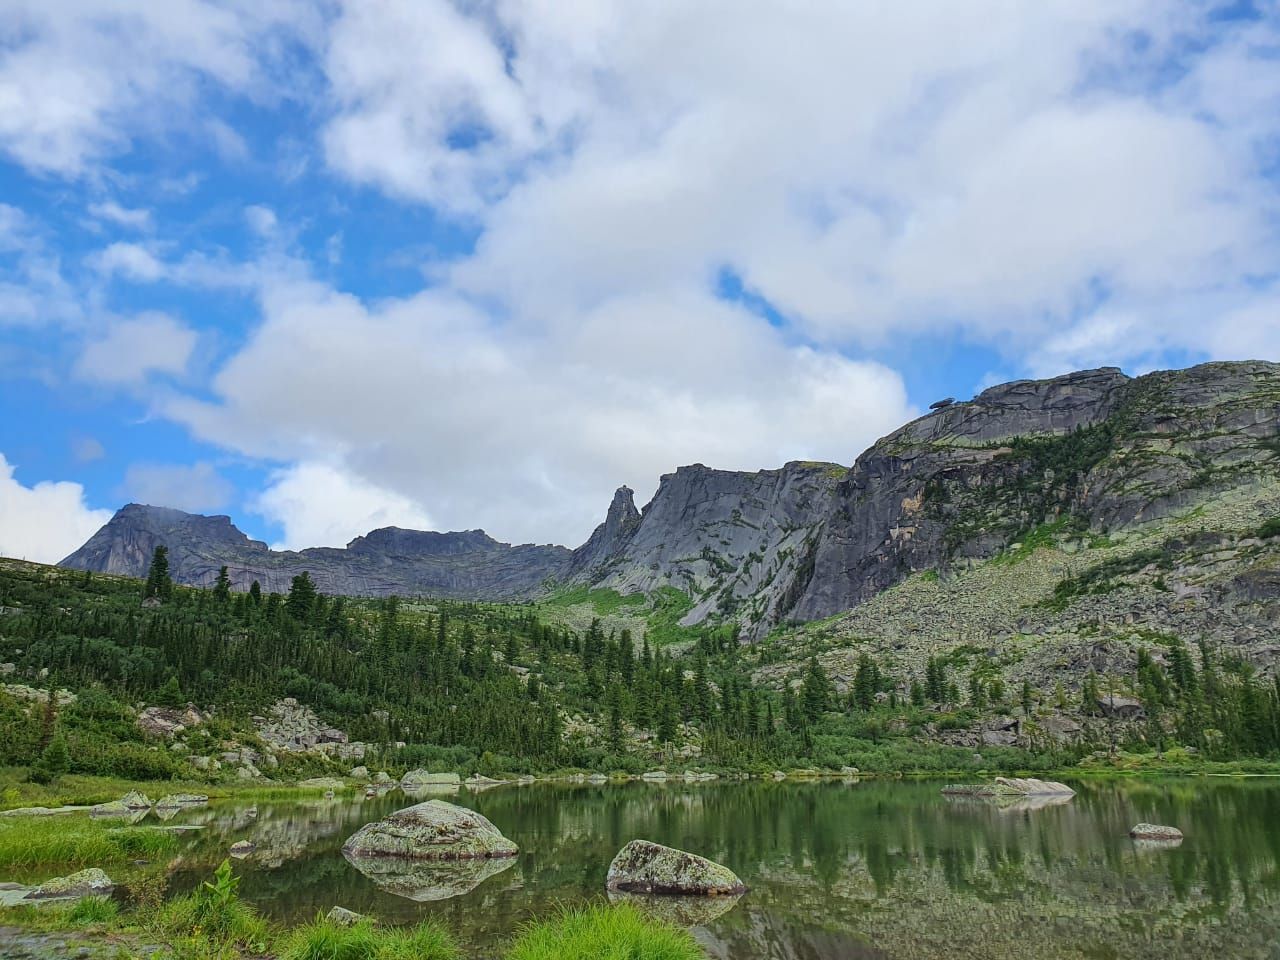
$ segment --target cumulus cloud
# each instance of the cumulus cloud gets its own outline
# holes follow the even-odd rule
[[[421,508],[407,497],[369,482],[336,465],[312,460],[275,473],[253,505],[254,511],[283,527],[284,535],[276,549],[300,549],[313,546],[344,546],[353,538],[380,527],[397,526],[412,529],[431,529],[434,523]]]
[[[121,496],[128,501],[174,508],[191,512],[210,512],[220,510],[228,504],[234,492],[232,484],[207,461],[190,464],[135,463],[127,467],[121,487]]]
[[[132,280],[147,282],[159,279],[165,270],[160,260],[147,248],[139,244],[127,242],[115,242],[89,256],[89,263],[96,271],[108,276],[119,275]]]
[[[90,215],[96,219],[108,222],[121,227],[138,230],[150,229],[152,222],[152,215],[150,210],[141,208],[127,208],[114,201],[105,201],[91,204],[88,209]]]
[[[683,298],[635,296],[579,318],[577,325],[535,335],[494,324],[489,314],[446,292],[432,291],[371,305],[318,283],[282,283],[263,290],[264,322],[251,341],[214,377],[215,402],[173,398],[164,409],[206,439],[256,457],[321,464],[418,504],[441,528],[483,527],[504,540],[577,543],[598,523],[613,488],[624,482],[643,492],[654,489],[658,475],[688,461],[752,471],[803,456],[849,463],[863,447],[911,414],[900,377],[886,367],[795,344],[762,318],[701,292]],[[364,530],[345,513],[350,496],[297,495],[289,502],[319,518],[290,521],[277,496],[263,500],[288,527],[291,545],[332,527],[343,537]]]
[[[139,384],[152,374],[182,375],[185,371],[197,340],[195,332],[170,316],[160,313],[149,313],[110,322],[100,337],[86,342],[74,366],[74,373],[82,379],[99,383],[121,386]]]
[[[55,563],[72,553],[110,519],[111,511],[91,509],[86,503],[84,489],[80,484],[71,482],[40,482],[28,488],[14,477],[15,468],[0,452],[0,555],[46,563]]]

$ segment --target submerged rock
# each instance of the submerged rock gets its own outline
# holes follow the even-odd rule
[[[89,868],[68,876],[51,879],[41,884],[25,896],[27,900],[42,899],[83,897],[110,893],[114,887],[114,883],[103,870],[96,868]]]
[[[95,805],[90,810],[91,815],[97,817],[133,817],[140,820],[151,808],[153,804],[146,795],[136,791],[125,794],[121,799]]]
[[[384,856],[424,859],[456,859],[513,857],[519,852],[517,846],[506,838],[487,818],[477,812],[438,799],[424,802],[395,812],[383,820],[367,824],[350,837],[342,851],[357,857]]]
[[[490,877],[509,869],[516,863],[516,857],[510,856],[461,859],[411,859],[399,856],[362,855],[343,850],[344,856],[352,866],[385,892],[418,902],[435,902],[469,893]]]
[[[1136,840],[1171,842],[1180,842],[1183,838],[1183,834],[1179,829],[1169,826],[1146,823],[1139,823],[1130,830],[1129,836]]]
[[[747,890],[739,878],[728,868],[702,857],[645,840],[633,840],[619,852],[609,866],[606,883],[608,890],[645,894],[713,896],[741,894]]]

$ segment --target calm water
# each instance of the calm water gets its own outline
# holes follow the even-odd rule
[[[205,878],[233,840],[252,839],[258,852],[239,866],[244,897],[277,920],[300,921],[337,904],[396,923],[436,916],[482,958],[523,922],[547,914],[556,904],[601,896],[608,862],[626,841],[643,837],[707,855],[732,867],[752,889],[745,897],[684,918],[712,956],[748,960],[832,960],[836,958],[1051,957],[1108,958],[1280,958],[1280,784],[1264,781],[1083,784],[1071,803],[1035,808],[947,800],[936,783],[901,782],[504,787],[450,798],[481,811],[522,848],[514,862],[415,873],[402,863],[384,876],[367,877],[341,857],[340,846],[360,825],[413,802],[398,791],[377,798],[260,805],[255,820],[238,804],[220,804],[180,815],[175,822],[204,823],[206,829],[184,835],[184,855],[171,878],[171,890],[185,889]],[[1177,825],[1188,838],[1176,849],[1144,848],[1127,839],[1127,829],[1140,820]]]

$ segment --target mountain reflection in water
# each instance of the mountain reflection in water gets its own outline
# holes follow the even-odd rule
[[[544,917],[563,903],[603,897],[607,864],[625,843],[640,836],[710,857],[731,867],[751,889],[735,903],[658,906],[689,924],[712,957],[736,960],[834,960],[848,958],[1082,958],[1274,958],[1280,927],[1280,785],[1260,780],[1230,782],[1167,781],[1073,784],[1079,793],[1068,804],[948,802],[933,782],[562,785],[508,786],[477,794],[463,789],[454,801],[479,810],[521,847],[520,857],[500,862],[498,871],[427,877],[376,869],[367,874],[343,859],[341,845],[358,827],[413,802],[399,792],[313,803],[260,804],[256,819],[234,803],[181,813],[174,823],[204,822],[206,829],[182,835],[184,857],[170,890],[186,890],[206,878],[234,840],[251,839],[258,849],[237,867],[243,896],[276,919],[299,923],[337,904],[398,924],[435,916],[481,956],[527,920]],[[1140,821],[1173,824],[1187,835],[1179,847],[1154,849],[1129,841],[1128,829]]]

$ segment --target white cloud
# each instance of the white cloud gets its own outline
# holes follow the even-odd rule
[[[503,540],[577,543],[598,523],[613,488],[624,482],[643,492],[654,488],[658,475],[682,463],[701,461],[716,467],[754,470],[793,458],[827,458],[848,464],[863,447],[910,416],[901,379],[887,368],[792,344],[768,322],[705,294],[635,296],[579,317],[576,325],[537,334],[496,324],[483,312],[449,294],[431,291],[371,306],[319,284],[279,283],[263,289],[265,323],[214,379],[215,404],[175,398],[164,409],[202,437],[255,457],[319,464],[419,505],[443,529],[482,527]],[[287,522],[289,544],[306,543],[309,535],[332,528],[343,537],[363,530],[365,519],[347,514],[349,497],[302,494],[271,513],[282,518],[305,511],[304,518]]]
[[[144,246],[128,242],[115,242],[91,255],[88,259],[89,264],[97,271],[107,276],[120,275],[132,280],[147,282],[158,280],[164,274],[164,267],[160,260]]]
[[[293,41],[311,42],[318,28],[319,14],[311,5],[282,0],[227,4],[198,0],[170,0],[159,4],[143,0],[61,0],[57,5],[31,0],[9,0],[0,16],[0,32],[6,39],[0,55],[0,150],[30,170],[69,176],[86,175],[101,159],[127,150],[136,136],[156,134],[170,127],[197,127],[202,112],[189,109],[209,83],[233,92],[270,101],[291,85],[274,82],[275,60],[283,54],[282,35]]]
[[[278,221],[276,215],[270,208],[260,205],[251,205],[246,207],[244,212],[247,223],[252,231],[260,237],[265,238],[271,237],[277,231]]]
[[[396,526],[412,529],[430,529],[434,524],[423,510],[406,497],[368,482],[337,466],[321,462],[304,462],[275,473],[254,505],[255,512],[283,526],[284,536],[276,549],[300,549],[313,546],[344,546],[352,539],[379,527]]]
[[[104,220],[119,226],[137,230],[145,230],[150,229],[152,222],[152,215],[150,210],[141,208],[126,208],[114,201],[106,201],[90,204],[88,209],[91,216],[99,220]]]
[[[121,487],[121,497],[132,502],[169,507],[191,512],[212,512],[224,508],[234,493],[234,487],[209,462],[198,462],[190,465],[149,463],[134,463],[127,468]]]
[[[115,320],[109,323],[101,336],[86,343],[75,364],[74,371],[78,377],[93,382],[115,385],[130,385],[142,383],[150,374],[182,375],[185,371],[197,340],[196,333],[168,315],[160,313],[146,313],[133,318]]]
[[[71,446],[73,455],[77,462],[84,464],[101,460],[106,454],[104,446],[97,438],[86,435],[78,435],[72,439]]]
[[[83,486],[72,482],[40,482],[31,487],[25,486],[14,477],[15,468],[0,452],[0,555],[46,563],[56,563],[77,549],[111,518],[111,511],[90,509],[85,502]]]

